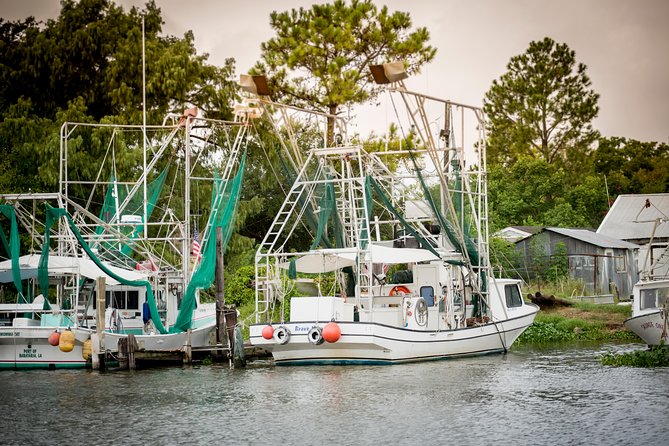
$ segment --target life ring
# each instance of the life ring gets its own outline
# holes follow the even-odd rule
[[[280,326],[274,330],[273,339],[274,337],[275,342],[279,344],[279,345],[283,345],[289,342],[290,337],[290,333],[286,326]]]
[[[412,293],[411,292],[407,287],[402,285],[399,285],[392,288],[389,294],[390,296],[394,296],[400,294],[406,295],[410,295]]]
[[[307,333],[307,337],[310,343],[315,345],[319,345],[323,343],[324,339],[323,340],[322,330],[321,328],[317,326],[313,326]]]
[[[426,326],[428,319],[428,309],[426,301],[422,298],[420,298],[416,301],[414,311],[414,315],[416,322],[419,326]]]

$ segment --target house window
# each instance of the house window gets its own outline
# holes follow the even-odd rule
[[[616,272],[619,273],[624,273],[627,271],[626,264],[626,258],[623,256],[617,256],[613,259],[615,259],[615,264]]]
[[[505,291],[506,305],[508,308],[521,307],[522,305],[522,300],[519,289],[517,285],[513,284],[514,285],[505,285]]]

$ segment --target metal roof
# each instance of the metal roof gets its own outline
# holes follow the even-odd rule
[[[553,232],[572,238],[582,241],[586,243],[604,248],[631,249],[639,249],[638,245],[593,232],[593,231],[585,229],[573,229],[549,227],[544,230]]]
[[[597,230],[599,234],[623,240],[631,240],[650,239],[656,219],[669,219],[669,194],[640,194],[638,195],[619,195]],[[658,225],[655,231],[655,237],[662,238],[669,238],[669,220]]]

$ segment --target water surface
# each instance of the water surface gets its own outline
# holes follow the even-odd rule
[[[104,373],[76,370],[0,372],[0,391],[3,403],[1,444],[124,444],[151,445],[184,444],[405,444],[420,445],[475,444],[516,445],[669,444],[669,368],[648,369],[603,367],[597,358],[605,353],[644,348],[636,344],[546,348],[542,349],[516,348],[504,355],[391,366],[331,366],[275,367],[262,362],[236,371],[220,365]]]

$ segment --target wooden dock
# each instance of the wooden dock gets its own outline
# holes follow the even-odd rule
[[[139,368],[143,369],[151,367],[199,363],[208,359],[214,362],[227,362],[236,368],[245,367],[247,361],[271,359],[271,353],[265,349],[252,345],[248,342],[243,343],[243,354],[235,355],[234,348],[222,344],[197,347],[184,346],[182,350],[166,351],[150,351],[137,349],[137,342],[132,334],[126,338],[119,340],[119,350],[117,354],[105,353],[100,368],[110,370],[114,369],[125,370],[133,370]]]

